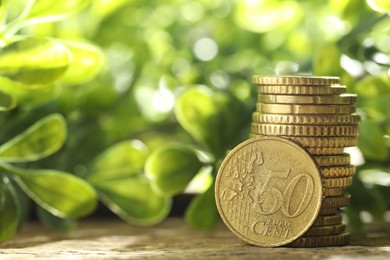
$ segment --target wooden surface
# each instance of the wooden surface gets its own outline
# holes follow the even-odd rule
[[[208,232],[194,231],[179,218],[170,218],[163,223],[153,227],[144,228],[131,226],[117,219],[103,220],[89,220],[80,223],[76,230],[67,234],[61,234],[45,229],[38,223],[31,223],[27,225],[11,240],[0,244],[0,259],[51,259],[142,259],[148,258],[155,259],[273,259],[329,259],[333,260],[350,259],[390,259],[390,223],[384,223],[378,226],[369,225],[366,231],[359,233],[353,233],[351,246],[307,249],[285,248],[262,248],[246,244],[237,238],[221,223],[213,230]]]

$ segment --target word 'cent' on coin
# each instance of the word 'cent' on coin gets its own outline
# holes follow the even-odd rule
[[[321,207],[322,199],[322,184],[320,172],[314,160],[303,148],[291,141],[278,137],[265,137],[263,138],[255,138],[245,141],[237,146],[230,152],[221,165],[216,179],[215,192],[217,208],[223,220],[229,229],[240,238],[249,243],[265,247],[271,247],[284,245],[293,241],[305,233],[317,218]]]

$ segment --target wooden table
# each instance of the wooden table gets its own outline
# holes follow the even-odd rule
[[[384,223],[380,225],[368,225],[365,231],[358,233],[352,233],[352,242],[350,246],[321,248],[262,248],[246,244],[237,238],[221,223],[212,231],[205,232],[192,230],[181,218],[171,218],[156,226],[144,228],[131,226],[117,219],[97,219],[82,221],[75,230],[67,234],[60,234],[46,229],[36,222],[32,222],[24,226],[12,240],[0,244],[0,259],[13,259],[17,260],[30,259],[126,259],[134,258],[139,259],[143,258],[160,259],[270,259],[274,260],[281,259],[330,259],[334,260],[349,259],[390,259],[390,223]]]

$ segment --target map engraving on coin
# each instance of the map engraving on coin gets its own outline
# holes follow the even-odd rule
[[[322,201],[322,184],[319,170],[312,157],[298,145],[291,141],[277,137],[266,137],[264,138],[254,138],[246,141],[234,148],[224,160],[217,175],[215,187],[217,207],[222,219],[231,231],[246,242],[260,246],[267,247],[281,246],[290,243],[305,233],[311,226],[318,216]]]

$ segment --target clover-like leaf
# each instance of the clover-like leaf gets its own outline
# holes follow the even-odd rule
[[[232,95],[226,92],[218,91],[215,92],[205,87],[194,87],[186,89],[177,100],[175,107],[175,114],[181,126],[197,140],[209,147],[214,156],[218,158],[224,155],[225,150],[230,147],[236,142],[240,132],[243,127],[243,115],[242,104]]]
[[[16,231],[19,223],[19,218],[20,212],[18,203],[15,192],[12,185],[7,177],[0,174],[0,242],[10,239]]]
[[[38,206],[36,212],[39,219],[46,227],[57,231],[64,232],[70,231],[74,229],[76,226],[76,222],[74,219],[64,218],[57,217],[41,207]]]
[[[353,185],[348,188],[348,191],[351,195],[352,199],[351,203],[351,207],[358,210],[364,210],[370,212],[372,216],[376,219],[382,219],[387,209],[386,202],[384,198],[380,195],[379,191],[375,189],[375,186],[369,188],[365,186],[361,180],[357,177],[354,177]],[[358,167],[358,175],[360,170]]]
[[[379,124],[374,120],[367,118],[360,123],[359,130],[360,134],[359,135],[359,142],[358,146],[366,158],[377,161],[384,161],[388,159],[389,153],[388,149],[385,142],[384,131],[381,129]]]
[[[13,109],[16,105],[16,99],[12,96],[8,94],[1,91],[0,92],[0,111],[7,111]]]
[[[178,146],[170,146],[172,147],[167,147],[157,150],[150,155],[145,165],[145,174],[152,181],[153,185],[157,192],[166,195],[174,195],[182,192],[193,178],[199,171],[202,166],[201,162],[198,158],[194,150],[186,147]]]
[[[55,84],[43,85],[34,85],[33,89],[30,85],[28,85],[14,81],[4,77],[0,77],[0,90],[8,95],[13,97],[15,103],[17,103],[18,107],[27,108],[35,107],[44,103],[54,98],[58,94],[58,89]]]
[[[91,0],[68,0],[64,1],[46,0],[36,0],[26,19],[25,25],[30,25],[34,24],[51,22],[60,21],[64,19],[81,11],[91,3]]]
[[[185,214],[185,218],[188,223],[193,227],[197,229],[204,230],[208,230],[215,226],[219,218],[219,215],[216,206],[215,200],[214,185],[212,185],[203,193],[196,196],[193,200],[187,209]]]
[[[85,216],[89,214],[95,209],[97,202],[97,195],[95,190],[85,181],[69,173],[55,170],[39,169],[30,170],[18,168],[7,164],[2,163],[0,166],[1,169],[11,174],[12,177],[28,196],[34,200],[37,204],[57,217],[68,218],[77,218]]]
[[[371,8],[375,11],[381,13],[389,13],[390,11],[390,2],[386,0],[366,0],[366,1]]]
[[[0,146],[0,161],[15,162],[19,162],[34,161],[48,156],[57,151],[64,144],[66,137],[66,123],[62,116],[58,114],[52,114],[40,120],[22,133]]]
[[[87,179],[92,182],[97,181],[102,181],[112,179],[121,178],[126,176],[130,176],[136,174],[141,173],[148,154],[148,149],[141,141],[137,140],[126,140],[112,146],[107,149],[99,155],[95,159]]]
[[[365,77],[360,81],[357,84],[355,88],[361,99],[367,99],[374,98],[382,96],[380,95],[388,94],[390,90],[390,79],[387,74],[382,74],[380,75],[375,75],[377,76],[370,75]]]
[[[339,48],[335,44],[331,43],[327,43],[319,48],[316,53],[313,59],[313,72],[315,75],[324,76],[332,75],[337,76],[341,75],[343,71],[340,62],[340,58],[341,54]]]
[[[84,42],[66,41],[61,41],[72,53],[73,58],[66,72],[61,78],[61,82],[71,85],[84,83],[92,79],[98,74],[102,67],[104,62],[104,58],[101,50],[96,46],[90,43]]]
[[[58,78],[64,73],[71,61],[71,53],[65,46],[51,39],[35,37],[26,37],[11,43],[0,50],[0,75],[22,83],[31,85],[36,84],[46,84],[52,82]]]
[[[99,191],[100,198],[107,207],[121,218],[129,223],[139,225],[152,225],[162,221],[166,218],[170,211],[171,205],[171,199],[167,197],[156,194],[150,187],[150,182],[142,175],[135,175],[127,177],[107,180],[100,182],[93,182],[94,187]]]

